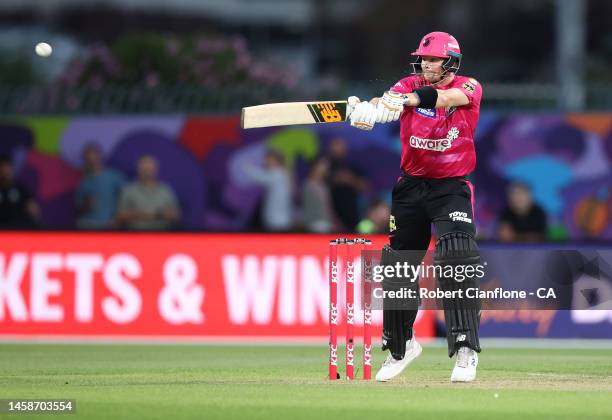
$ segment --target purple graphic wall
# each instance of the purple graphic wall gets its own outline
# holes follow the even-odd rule
[[[343,124],[240,130],[238,117],[196,117],[179,115],[135,117],[41,117],[4,119],[0,124],[0,153],[12,155],[19,180],[33,190],[42,207],[44,224],[50,228],[69,229],[74,227],[73,193],[80,179],[81,151],[86,144],[94,142],[100,145],[108,165],[134,178],[136,159],[143,154],[152,154],[160,160],[160,178],[173,187],[181,203],[184,227],[191,229],[237,231],[247,228],[256,211],[261,191],[249,181],[243,170],[246,162],[260,162],[267,148],[276,149],[285,156],[296,181],[296,207],[299,207],[299,189],[311,162],[325,152],[330,141],[339,136],[348,142],[351,160],[369,178],[370,190],[365,200],[387,195],[399,173],[399,133],[397,124],[380,125],[370,132],[364,132]],[[585,239],[612,240],[612,227],[610,223],[612,175],[612,114],[505,114],[483,113],[477,133],[478,166],[472,178],[476,188],[476,219],[480,235],[488,238],[494,233],[497,215],[505,202],[505,187],[513,180],[523,181],[531,186],[535,199],[547,212],[557,236],[577,240]]]

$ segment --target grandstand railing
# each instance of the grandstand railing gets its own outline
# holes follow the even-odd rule
[[[160,86],[153,88],[138,86],[116,86],[108,85],[101,88],[29,87],[0,86],[0,110],[4,115],[25,114],[92,114],[125,113],[206,113],[235,114],[244,106],[262,103],[344,98],[354,93],[363,98],[380,95],[388,86],[380,82],[338,87],[324,92],[313,89],[301,89],[290,91],[283,88],[273,88],[261,85],[233,86],[213,89],[196,86]],[[515,111],[526,110],[558,110],[557,100],[558,88],[553,84],[514,84],[484,83],[485,92],[482,109]],[[612,109],[612,84],[592,84],[587,87],[587,111]]]

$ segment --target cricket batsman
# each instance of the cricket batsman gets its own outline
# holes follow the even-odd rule
[[[355,97],[349,98],[351,126],[370,131],[375,124],[400,120],[401,160],[402,175],[393,188],[390,222],[390,245],[383,249],[381,264],[392,264],[401,259],[398,250],[422,251],[418,254],[422,260],[431,238],[432,223],[437,237],[433,262],[438,265],[475,265],[481,262],[475,236],[473,201],[473,187],[466,177],[474,170],[476,162],[474,136],[479,117],[482,87],[474,78],[457,75],[462,57],[458,41],[446,32],[433,32],[424,36],[414,52],[413,74],[400,80],[379,98],[361,102]],[[469,382],[475,379],[480,349],[479,338],[480,306],[468,305],[459,299],[444,305],[449,358],[456,355],[456,363],[451,375],[451,382]],[[383,350],[389,350],[389,354],[376,376],[377,381],[388,381],[400,374],[423,350],[413,334],[413,326],[417,313],[416,307],[409,309],[388,309],[385,303],[383,315]],[[438,286],[444,291],[478,286],[477,279],[461,281],[438,275]],[[384,279],[383,290],[396,289],[399,285]],[[416,259],[410,264],[421,264]]]

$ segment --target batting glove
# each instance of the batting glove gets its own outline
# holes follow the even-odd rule
[[[377,116],[377,109],[374,105],[369,102],[360,102],[355,106],[354,110],[350,116],[351,126],[364,130],[371,130],[374,126]]]
[[[386,123],[398,120],[403,109],[406,98],[403,94],[390,91],[387,91],[378,102],[377,109],[377,117],[376,122],[382,123]]]
[[[350,96],[347,101],[347,117],[351,117],[350,116],[353,112],[355,107],[359,102],[360,104],[360,100],[358,97],[354,96]]]

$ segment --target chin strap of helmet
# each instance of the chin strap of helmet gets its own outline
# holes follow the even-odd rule
[[[441,65],[444,70],[443,76],[447,72],[457,73],[460,67],[462,54],[452,51],[448,51],[449,58]]]

